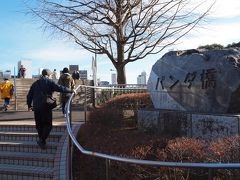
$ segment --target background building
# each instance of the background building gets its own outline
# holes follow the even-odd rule
[[[42,73],[42,70],[45,68],[39,68],[38,76],[39,74],[39,77]]]
[[[138,74],[137,80],[137,84],[146,84],[146,73],[144,70],[139,76]]]
[[[87,76],[88,78],[87,74],[87,70],[79,70],[80,79],[83,80],[87,80]]]
[[[17,75],[19,70],[21,66],[22,65],[26,68],[25,75],[26,73],[25,78],[32,78],[32,62],[28,60],[22,60],[18,62],[18,66],[16,74]]]
[[[112,85],[116,85],[117,83],[117,74],[116,73],[112,73],[111,76],[111,81]]]
[[[10,80],[11,76],[11,70],[8,70],[4,71],[0,70],[0,78],[9,78]]]
[[[107,81],[100,81],[98,84],[98,86],[109,86],[109,82]]]
[[[77,65],[69,65],[69,73],[71,74],[75,71],[79,71],[79,66]]]

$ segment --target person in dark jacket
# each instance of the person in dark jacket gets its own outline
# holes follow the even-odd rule
[[[75,84],[74,80],[70,74],[69,75],[69,70],[66,66],[65,68],[63,68],[62,74],[59,79],[58,82],[58,84],[71,89],[74,89]],[[68,100],[71,95],[72,94],[66,93],[60,93],[60,101],[62,105],[62,112],[64,116],[66,116],[65,107],[66,104]]]
[[[46,147],[46,140],[48,137],[51,131],[52,127],[52,109],[49,109],[42,100],[44,93],[46,96],[46,94],[51,96],[54,91],[67,93],[71,93],[76,92],[73,90],[57,84],[52,80],[51,79],[52,72],[48,69],[43,69],[42,74],[42,75],[39,80],[35,81],[30,88],[30,89],[27,95],[27,101],[28,109],[34,111],[34,115],[36,128],[38,133],[39,141],[38,139],[37,144],[43,149],[47,148]]]

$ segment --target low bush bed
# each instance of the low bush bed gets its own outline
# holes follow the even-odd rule
[[[121,128],[125,117],[123,112],[126,107],[129,108],[126,102],[132,102],[132,104],[137,104],[133,96],[124,95],[123,98],[117,97],[100,107],[91,112],[89,121],[81,127],[77,138],[80,143],[85,149],[96,152],[124,157],[146,160],[152,160],[170,162],[190,162],[213,163],[240,163],[240,136],[229,137],[210,141],[183,137],[179,137],[159,136],[152,134],[141,132],[136,129]],[[123,162],[110,161],[108,172],[108,178],[116,180],[129,179],[133,180],[148,179],[160,179],[167,180],[171,179],[192,180],[203,180],[208,179],[208,169],[193,168],[191,169],[140,165],[123,163]],[[80,154],[78,150],[74,149],[74,180],[97,179],[106,179],[106,160],[90,156]],[[213,179],[217,180],[234,179],[240,179],[240,169],[218,169],[213,171]],[[144,103],[148,102],[149,94],[147,98],[142,96],[140,102],[144,97]],[[134,105],[134,110],[139,107]]]

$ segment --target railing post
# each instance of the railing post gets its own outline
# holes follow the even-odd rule
[[[14,89],[15,103],[15,111],[17,111],[18,110],[17,105],[17,94],[16,90],[17,90],[16,80],[15,71],[15,66],[14,69]]]
[[[209,168],[208,171],[208,180],[212,180],[213,176],[213,169]]]
[[[72,146],[73,148],[71,138],[72,137],[68,136],[68,148],[69,152],[67,153],[69,153],[68,160],[68,169],[69,167],[68,171],[69,175],[68,174],[69,180],[70,180],[74,179],[72,177],[72,157],[73,151]],[[69,117],[70,126],[72,129],[72,114],[71,105],[69,108],[69,115],[68,119]]]
[[[106,161],[106,180],[110,179],[109,178],[109,172],[110,160],[108,159],[106,159],[105,163]]]
[[[95,96],[96,98],[95,89],[95,85],[93,89],[92,87],[92,93],[93,97],[92,95],[92,100],[93,106],[92,104],[93,108],[97,107],[95,105]]]
[[[87,88],[85,85],[84,89],[85,87],[84,98],[84,120],[86,124],[87,116]]]

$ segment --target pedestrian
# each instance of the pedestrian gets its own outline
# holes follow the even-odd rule
[[[58,84],[71,89],[74,89],[75,84],[74,80],[70,74],[69,75],[69,70],[66,66],[62,71],[62,75],[60,77],[58,81]],[[64,116],[66,116],[65,107],[66,104],[68,100],[71,95],[72,94],[66,93],[60,93],[60,100],[62,107],[62,112]]]
[[[4,104],[3,107],[4,111],[7,111],[9,107],[10,101],[12,97],[14,89],[14,86],[12,82],[10,82],[8,78],[4,78],[4,82],[1,84],[0,85],[1,98],[4,100]]]
[[[80,76],[79,71],[75,70],[72,74],[72,78],[75,80],[79,80]]]
[[[51,96],[54,91],[60,92],[71,93],[76,91],[57,84],[52,80],[51,79],[52,72],[48,69],[43,69],[42,71],[42,75],[38,80],[33,83],[27,95],[27,99],[28,111],[32,110],[34,111],[34,115],[36,127],[38,133],[39,139],[36,143],[41,147],[39,148],[45,149],[46,147],[46,140],[48,137],[51,131],[52,127],[52,109],[49,108],[43,100],[44,99],[43,95],[47,95]]]
[[[19,69],[18,76],[20,78],[25,78],[26,73],[26,69],[22,64]]]

